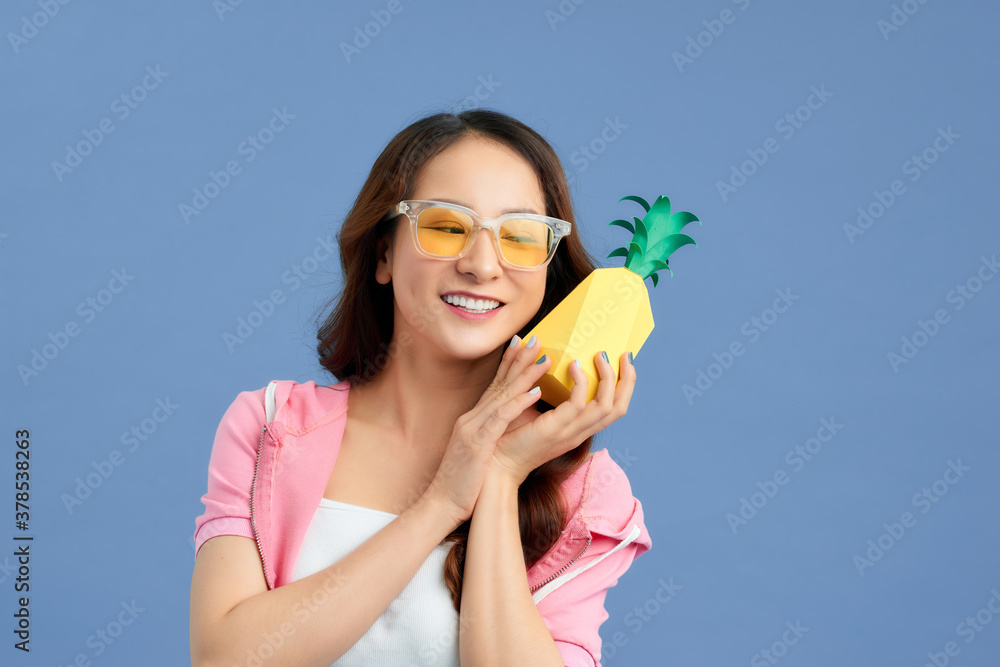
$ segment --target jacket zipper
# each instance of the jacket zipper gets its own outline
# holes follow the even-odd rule
[[[271,586],[268,580],[268,573],[266,559],[261,544],[255,521],[254,500],[261,454],[262,452],[264,435],[267,429],[266,423],[261,430],[253,478],[250,493],[250,518],[251,526],[254,537],[261,558],[265,579],[269,590]]]
[[[530,593],[533,594],[539,589],[548,583],[560,576],[581,557],[591,544],[592,538],[588,537],[587,542],[583,548],[570,562],[566,564],[555,573],[542,582],[539,583],[530,589]]]

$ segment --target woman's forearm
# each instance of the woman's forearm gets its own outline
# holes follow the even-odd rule
[[[424,496],[390,523],[336,563],[316,573],[246,599],[200,632],[201,639],[194,665],[213,666],[246,664],[252,653],[262,649],[265,665],[326,667],[340,657],[362,637],[414,576],[434,548],[457,526],[437,502]]]
[[[519,530],[517,497],[518,483],[500,471],[491,469],[484,481],[471,521],[464,568],[460,628],[460,655],[462,667],[479,667],[497,665],[563,665],[562,659],[548,630],[530,595]]]

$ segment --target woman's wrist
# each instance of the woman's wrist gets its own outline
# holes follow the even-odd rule
[[[490,462],[487,473],[487,479],[491,484],[512,487],[516,490],[527,476],[523,475],[498,461],[495,457]],[[487,481],[484,480],[484,487]]]
[[[457,516],[453,507],[437,495],[428,490],[415,502],[400,515],[400,520],[419,520],[431,531],[441,535],[441,539],[443,539],[465,521]]]

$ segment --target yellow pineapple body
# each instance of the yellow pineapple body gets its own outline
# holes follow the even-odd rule
[[[641,276],[623,267],[596,269],[527,334],[526,338],[536,335],[541,344],[541,352],[553,359],[550,369],[536,384],[541,390],[541,399],[556,407],[567,399],[574,384],[568,366],[577,358],[589,381],[587,400],[593,399],[596,394],[600,377],[595,364],[595,355],[605,350],[617,377],[619,357],[629,350],[635,357],[654,327],[648,292]]]

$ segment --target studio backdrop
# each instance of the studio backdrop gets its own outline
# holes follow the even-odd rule
[[[594,440],[622,467],[643,510],[653,545],[607,593],[601,660],[604,665],[1000,665],[998,334],[1000,330],[1000,226],[996,225],[999,6],[985,1],[760,2],[457,1],[88,3],[63,0],[15,0],[0,8],[3,144],[0,154],[0,293],[4,455],[0,467],[0,661],[5,665],[187,665],[193,535],[215,430],[235,395],[279,379],[333,384],[316,357],[316,325],[324,304],[342,288],[336,235],[376,157],[399,129],[430,113],[494,108],[527,123],[555,146],[570,183],[578,234],[604,267],[622,264],[606,255],[629,238],[612,220],[642,213],[625,195],[664,196],[701,219],[685,229],[698,243],[678,249],[650,292],[655,328],[635,360],[638,381],[628,414]]]

